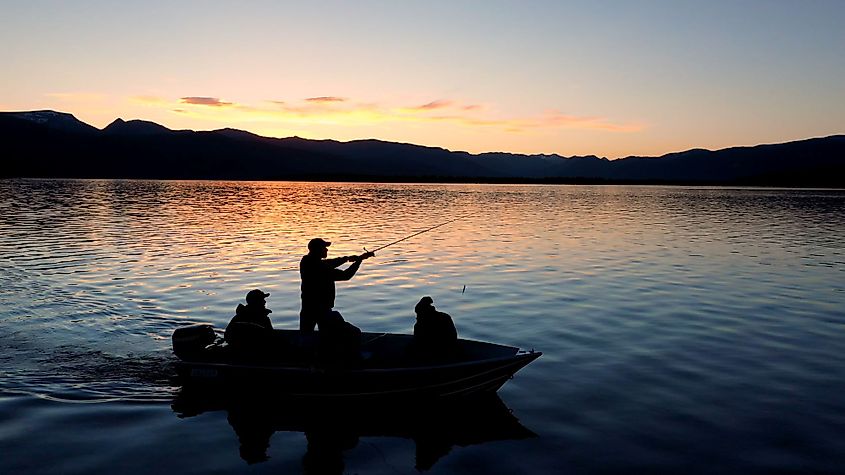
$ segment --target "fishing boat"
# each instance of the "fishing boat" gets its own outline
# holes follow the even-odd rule
[[[177,329],[173,335],[174,352],[180,360],[176,365],[176,371],[186,384],[221,385],[239,387],[270,386],[275,392],[290,397],[361,398],[443,398],[494,393],[519,370],[540,356],[542,352],[459,338],[456,345],[448,354],[419,356],[413,352],[413,335],[382,333],[362,333],[360,351],[352,358],[334,360],[321,358],[319,332],[302,333],[297,330],[273,330],[274,350],[271,354],[246,354],[235,351],[219,338],[211,325],[199,324]]]

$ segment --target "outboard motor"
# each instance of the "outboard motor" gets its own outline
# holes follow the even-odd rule
[[[211,324],[196,324],[184,327],[177,328],[172,335],[173,350],[177,357],[181,359],[189,358],[198,354],[206,347],[214,343],[217,337]]]

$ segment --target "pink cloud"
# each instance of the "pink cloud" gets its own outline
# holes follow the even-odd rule
[[[211,97],[204,97],[192,96],[190,97],[182,97],[180,102],[186,104],[201,105],[215,107],[224,107],[234,105],[230,102],[222,102],[219,98]]]
[[[451,100],[439,99],[420,106],[414,107],[411,109],[416,110],[424,111],[429,110],[435,110],[449,107],[453,105],[454,101]]]

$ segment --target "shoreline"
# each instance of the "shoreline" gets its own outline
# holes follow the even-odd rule
[[[589,178],[538,178],[516,177],[461,177],[439,176],[395,176],[373,175],[315,175],[247,178],[241,177],[223,177],[161,176],[74,176],[70,175],[16,176],[0,176],[0,180],[94,180],[187,181],[210,182],[222,181],[243,182],[296,182],[321,183],[423,184],[546,185],[634,186],[721,187],[796,189],[845,190],[845,185],[813,181],[801,182],[792,182],[777,180],[770,181],[755,179],[726,181],[722,180],[636,180]]]

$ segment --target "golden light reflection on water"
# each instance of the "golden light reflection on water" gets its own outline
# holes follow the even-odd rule
[[[794,259],[783,236],[804,234],[811,242],[813,226],[795,226],[803,218],[815,226],[823,208],[808,208],[807,215],[777,202],[790,197],[761,191],[727,193],[723,190],[633,187],[251,182],[179,182],[94,180],[22,182],[15,186],[38,188],[38,193],[6,193],[8,204],[33,209],[28,213],[4,212],[21,224],[6,229],[6,242],[17,243],[13,259],[21,265],[36,265],[48,282],[72,275],[71,284],[91,293],[114,286],[130,300],[172,314],[224,323],[233,307],[251,287],[269,290],[275,314],[286,323],[298,312],[298,262],[313,236],[331,240],[330,256],[358,254],[447,221],[451,223],[388,248],[366,263],[352,282],[341,284],[339,307],[357,314],[358,321],[369,319],[396,323],[420,296],[431,294],[471,318],[490,318],[484,314],[501,305],[519,313],[531,313],[526,302],[548,302],[532,313],[544,313],[569,301],[600,305],[593,297],[614,290],[624,297],[650,285],[665,289],[677,279],[688,279],[693,288],[707,287],[706,276],[741,263],[783,266]],[[772,222],[789,228],[766,237],[773,245],[760,247],[757,233],[774,230]]]

